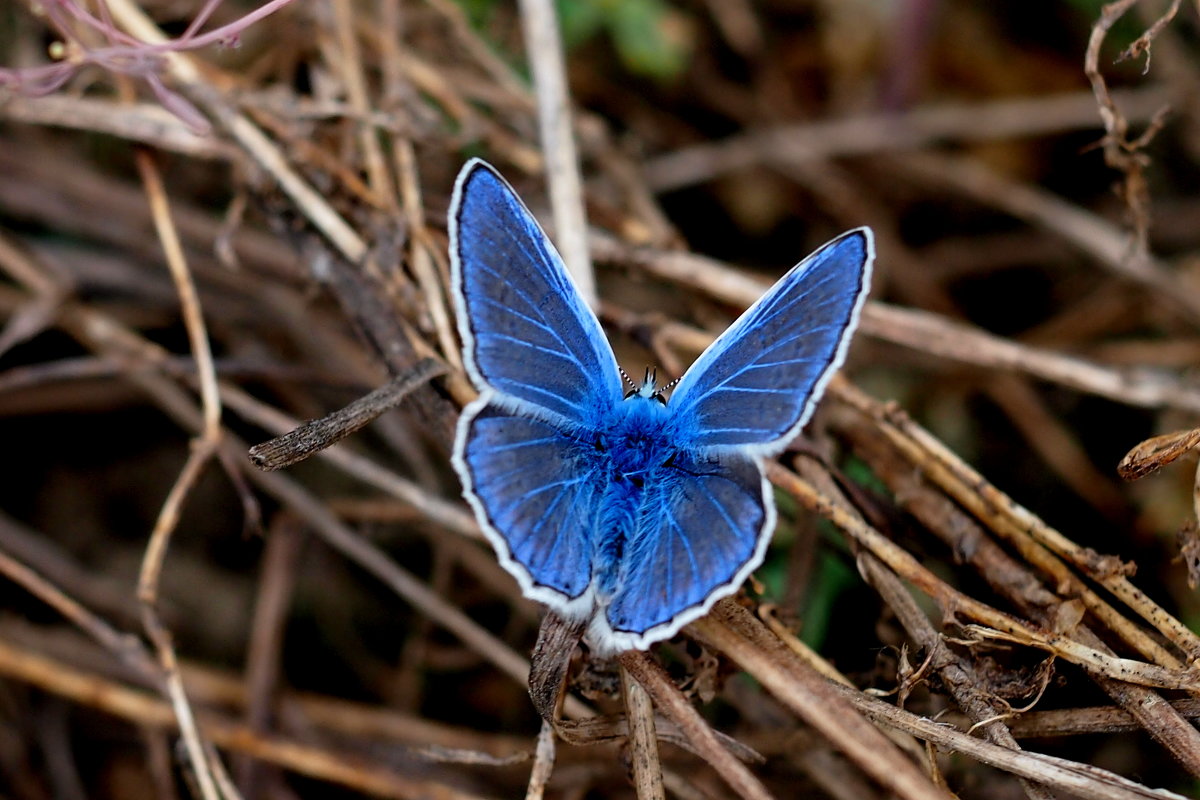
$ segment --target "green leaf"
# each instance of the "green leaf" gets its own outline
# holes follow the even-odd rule
[[[605,8],[613,3],[606,0],[558,0],[556,5],[565,48],[568,49],[580,45],[601,32],[605,24]]]
[[[856,575],[838,555],[822,548],[818,556],[818,566],[815,570],[801,629],[801,640],[815,650],[819,650],[825,639],[833,623],[833,611],[840,596],[846,591],[859,583]]]
[[[686,67],[691,55],[692,43],[687,33],[687,28],[678,12],[659,0],[623,0],[614,6],[609,26],[614,45],[621,60],[631,71],[661,79],[668,79],[678,76]]]

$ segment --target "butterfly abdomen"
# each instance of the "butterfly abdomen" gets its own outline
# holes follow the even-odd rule
[[[670,460],[673,445],[665,430],[668,417],[662,404],[656,399],[634,394],[618,405],[613,416],[597,438],[597,450],[603,453],[602,487],[598,487],[603,498],[600,504],[602,511],[597,521],[593,567],[598,594],[602,603],[619,589],[623,582],[627,563],[629,542],[637,540],[635,535],[647,493],[654,493],[661,476],[663,463]]]

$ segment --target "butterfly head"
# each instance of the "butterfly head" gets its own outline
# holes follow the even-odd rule
[[[677,381],[673,381],[661,387],[656,387],[657,372],[656,368],[646,367],[644,378],[640,385],[635,383],[622,369],[622,375],[632,388],[625,395],[626,400],[636,397],[648,400],[654,400],[665,406],[667,402],[663,392],[671,388]]]

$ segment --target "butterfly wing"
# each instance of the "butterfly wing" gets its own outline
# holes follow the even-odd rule
[[[779,451],[807,422],[829,379],[841,365],[869,287],[874,251],[871,230],[859,227],[831,241],[791,269],[702,354],[682,378],[669,402],[681,439],[695,447],[763,455]]]
[[[598,413],[622,399],[621,384],[615,358],[596,318],[581,297],[552,244],[509,184],[489,165],[475,158],[463,168],[456,183],[449,219],[453,283],[467,369],[478,389],[503,395],[510,407],[528,403],[530,413],[557,417],[570,424],[593,424]]]
[[[609,653],[632,648],[644,649],[652,643],[671,636],[685,624],[704,615],[718,599],[732,593],[761,562],[775,522],[775,511],[763,473],[754,459],[736,456],[709,457],[681,451],[661,474],[653,494],[647,496],[636,529],[626,549],[627,565],[622,583],[603,612],[594,620],[588,636],[598,648]]]
[[[488,164],[472,159],[459,174],[450,210],[452,278],[467,370],[482,396],[466,408],[459,422],[453,463],[464,485],[464,493],[505,568],[518,579],[525,595],[554,607],[562,615],[578,617],[589,613],[594,524],[600,500],[587,449],[571,437],[595,428],[623,397],[615,358],[594,314],[588,309],[543,230],[506,181]]]
[[[464,409],[455,446],[454,465],[462,479],[465,493],[504,567],[517,578],[525,594],[570,615],[571,600],[583,600],[591,580],[592,545],[591,536],[597,505],[596,486],[584,448],[549,422],[503,410],[482,397]]]

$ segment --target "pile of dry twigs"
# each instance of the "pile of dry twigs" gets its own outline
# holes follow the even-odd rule
[[[1155,0],[1021,4],[742,0],[588,0],[560,5],[568,37],[564,74],[548,44],[523,45],[551,4],[437,0],[192,0],[19,0],[0,9],[0,416],[5,466],[0,488],[0,793],[21,798],[366,796],[411,798],[626,797],[1172,798],[1200,791],[1199,545],[1189,462],[1200,390],[1189,369],[1200,357],[1200,122],[1197,9]],[[877,234],[877,277],[850,360],[803,437],[769,467],[782,517],[766,563],[745,589],[666,644],[604,662],[579,649],[534,655],[534,706],[527,681],[541,617],[484,544],[447,461],[458,412],[470,399],[447,290],[446,211],[454,175],[471,154],[496,163],[540,214],[568,143],[578,150],[589,229],[569,231],[596,263],[601,317],[623,364],[676,376],[767,284],[823,240],[863,223]],[[369,427],[285,470],[253,467],[247,448],[383,388]],[[574,95],[568,138],[538,135],[558,78]]]

